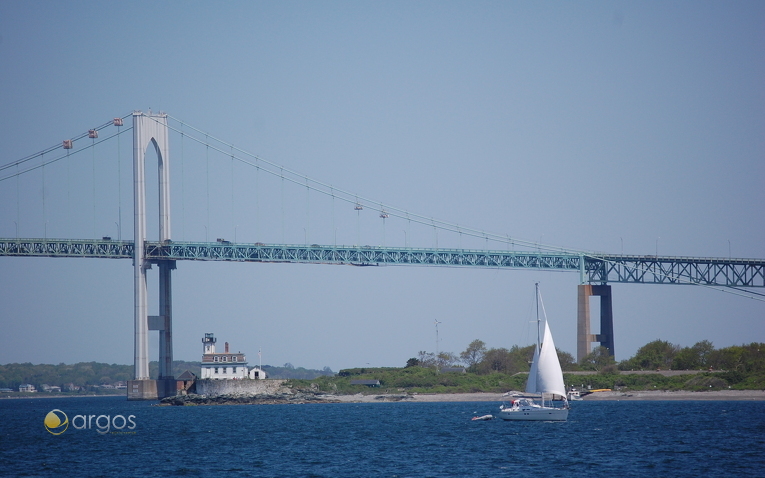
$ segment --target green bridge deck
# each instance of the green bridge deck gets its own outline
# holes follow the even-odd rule
[[[152,262],[187,260],[212,261],[309,263],[314,264],[344,264],[362,266],[395,265],[443,266],[456,267],[523,269],[536,269],[579,272],[585,282],[604,283],[689,284],[731,287],[765,287],[765,259],[703,258],[689,257],[582,254],[559,252],[404,248],[399,247],[256,244],[231,243],[227,241],[208,243],[169,241],[165,243],[145,242],[146,255]],[[27,239],[0,239],[0,256],[133,259],[134,241],[106,240]]]

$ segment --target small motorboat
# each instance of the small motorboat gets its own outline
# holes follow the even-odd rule
[[[494,418],[493,415],[489,414],[481,416],[475,416],[471,419],[474,421],[477,421],[490,420]]]

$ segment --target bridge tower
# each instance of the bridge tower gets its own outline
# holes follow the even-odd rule
[[[159,189],[159,241],[168,243],[171,239],[169,146],[169,137],[166,113],[146,114],[136,110],[133,114],[133,171],[134,193],[134,307],[135,335],[134,358],[134,380],[128,384],[128,400],[156,399],[175,394],[176,390],[175,380],[172,374],[172,304],[171,271],[176,268],[175,261],[156,261],[159,267],[159,316],[148,316],[147,272],[152,266],[145,253],[146,229],[145,161],[147,149],[153,146],[158,159]],[[159,380],[149,380],[148,334],[149,330],[159,330]]]

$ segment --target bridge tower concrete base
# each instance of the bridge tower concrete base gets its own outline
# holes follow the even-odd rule
[[[156,400],[170,396],[175,396],[177,393],[177,381],[173,378],[168,379],[146,380],[132,380],[128,381],[127,390],[127,400]]]
[[[614,356],[614,344],[613,321],[611,285],[602,285],[582,284],[578,286],[577,331],[577,361],[580,361],[590,353],[592,342],[600,342],[600,345],[608,349],[610,355]],[[590,319],[590,304],[589,300],[591,296],[600,296],[600,334],[591,334]]]

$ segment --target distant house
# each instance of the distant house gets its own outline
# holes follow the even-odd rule
[[[4,393],[13,392],[13,390],[9,388],[0,388],[0,393]]]
[[[448,373],[448,372],[455,373],[466,373],[466,369],[463,367],[445,367],[440,369],[441,372]]]
[[[252,367],[254,368],[250,369],[248,375],[250,379],[266,379],[268,376],[267,372],[266,372],[261,369],[257,367]]]
[[[79,386],[73,384],[73,383],[69,383],[64,386],[65,390],[70,391],[78,391],[82,388]]]
[[[61,387],[59,386],[53,386],[46,384],[42,384],[41,386],[41,390],[45,392],[61,392]]]
[[[19,386],[19,392],[37,392],[36,388],[31,384],[23,384]]]
[[[370,387],[378,387],[381,385],[379,380],[351,380],[350,383],[352,385],[364,385]]]

